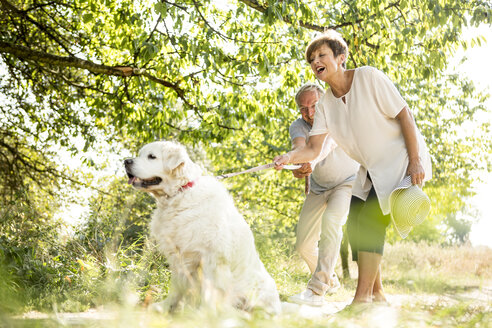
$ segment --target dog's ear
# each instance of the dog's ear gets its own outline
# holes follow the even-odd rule
[[[180,147],[174,147],[171,149],[163,149],[163,158],[165,158],[164,163],[164,168],[165,170],[173,172],[174,175],[179,175],[183,168],[188,157],[186,151]]]
[[[172,171],[173,175],[177,177],[181,177],[183,175],[185,163],[184,161],[177,165]]]

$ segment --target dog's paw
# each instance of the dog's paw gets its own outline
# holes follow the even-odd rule
[[[166,313],[172,313],[176,312],[180,310],[180,303],[178,302],[167,299],[163,300],[165,301],[157,302],[152,304],[148,307],[149,311],[157,313],[165,314]]]
[[[169,312],[169,305],[164,301],[161,302],[153,303],[148,307],[148,311],[161,314]]]

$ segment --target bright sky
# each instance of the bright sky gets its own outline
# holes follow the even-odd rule
[[[484,182],[479,184],[476,188],[477,194],[472,200],[471,207],[478,209],[478,222],[472,226],[470,237],[471,242],[474,246],[485,245],[492,248],[492,237],[491,239],[492,226],[492,174],[488,174],[486,177]]]
[[[464,53],[469,59],[460,66],[460,71],[472,78],[479,89],[489,88],[489,93],[492,93],[492,61],[490,60],[492,53],[492,29],[488,26],[484,25],[476,29],[468,29],[464,35],[466,39],[479,34],[484,35],[488,42],[485,46],[468,49],[466,52],[460,51],[455,55],[459,59]],[[484,182],[475,185],[477,195],[472,200],[472,206],[478,210],[478,222],[472,228],[470,238],[473,245],[486,245],[492,248],[492,239],[490,235],[492,231],[492,173],[488,174],[484,173],[483,178]],[[489,98],[486,106],[488,111],[481,117],[492,124],[492,99]]]

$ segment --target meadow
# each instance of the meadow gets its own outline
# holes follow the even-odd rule
[[[470,229],[477,217],[470,201],[481,172],[491,173],[490,91],[478,85],[490,61],[459,52],[479,47],[488,40],[476,27],[489,31],[492,23],[491,1],[412,0],[330,1],[260,1],[252,0],[194,1],[0,0],[0,246],[0,327],[441,327],[490,327],[492,290],[492,249],[468,246]],[[307,268],[294,252],[295,227],[304,195],[304,184],[289,172],[266,171],[236,177],[223,181],[255,235],[258,253],[276,282],[286,311],[274,318],[258,311],[251,314],[232,311],[187,311],[175,316],[151,313],[147,308],[167,295],[170,274],[165,260],[147,239],[149,218],[155,204],[151,197],[135,192],[126,183],[125,175],[110,166],[114,160],[121,170],[124,154],[135,154],[142,144],[157,140],[177,140],[188,147],[193,158],[215,176],[264,164],[291,148],[288,125],[300,115],[293,96],[302,84],[316,81],[303,52],[316,33],[335,28],[350,46],[347,69],[372,65],[386,74],[404,97],[429,148],[433,161],[433,178],[424,188],[434,205],[428,217],[403,243],[390,228],[383,264],[383,277],[390,304],[345,310],[354,293],[357,273],[353,263],[340,291],[327,297],[328,305],[321,309],[288,305],[287,298],[303,289],[309,278]],[[81,217],[82,225],[68,232],[60,217],[66,204],[83,204],[89,208]],[[80,168],[70,168],[70,160],[80,160]],[[470,76],[473,67],[481,78]],[[342,276],[340,263],[336,272]]]
[[[147,310],[150,304],[163,298],[167,294],[166,283],[170,276],[163,259],[147,246],[141,254],[131,254],[131,249],[118,249],[102,258],[79,260],[79,276],[71,282],[66,279],[66,287],[39,295],[39,299],[22,299],[2,288],[2,308],[10,307],[9,314],[3,313],[0,326],[11,327],[224,327],[489,327],[492,319],[492,249],[485,247],[431,245],[424,243],[399,242],[386,247],[383,263],[384,282],[389,304],[365,307],[345,308],[352,298],[355,289],[357,272],[354,263],[350,264],[351,278],[342,278],[342,286],[337,293],[326,297],[327,305],[321,308],[294,305],[286,302],[287,297],[304,288],[309,276],[307,268],[302,261],[279,241],[275,247],[258,246],[263,262],[276,281],[283,303],[283,314],[273,317],[259,311],[248,313],[233,311],[188,310],[176,315],[159,314]],[[342,277],[342,269],[339,262],[336,271]],[[25,295],[35,295],[33,286],[31,291],[26,291]],[[56,295],[60,291],[64,296]]]

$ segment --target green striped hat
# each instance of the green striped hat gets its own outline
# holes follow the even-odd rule
[[[420,187],[416,185],[412,185],[410,176],[406,176],[391,193],[389,198],[391,213],[391,217],[396,230],[403,239],[407,237],[412,228],[422,223],[425,218],[428,214],[430,210],[430,200]]]

